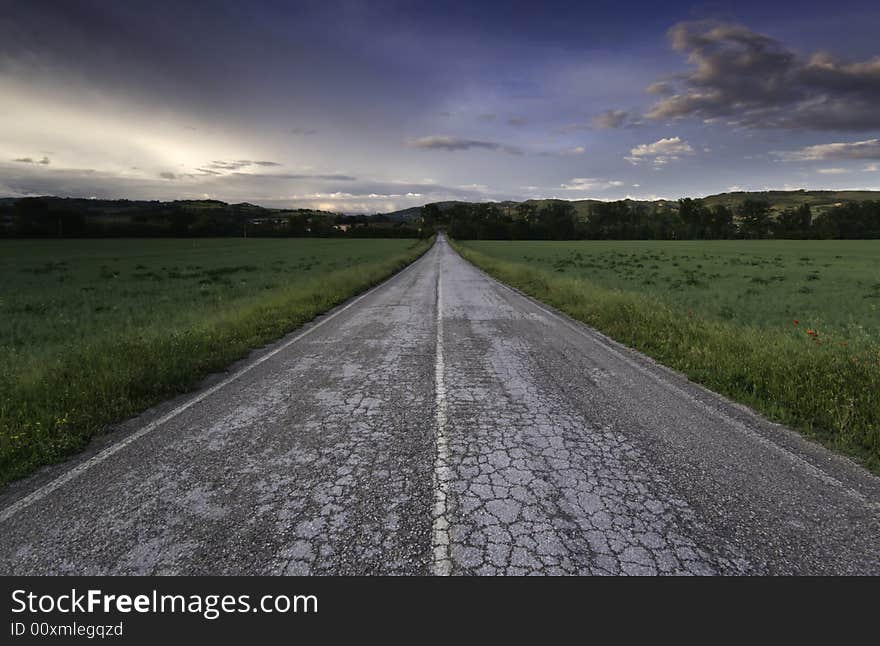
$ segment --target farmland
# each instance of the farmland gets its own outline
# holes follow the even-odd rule
[[[640,350],[710,388],[749,405],[837,449],[855,456],[876,470],[880,467],[880,245],[875,241],[634,241],[630,242],[472,241],[457,243],[464,256],[497,277]]]
[[[425,250],[429,243],[410,240],[242,239],[171,239],[163,240],[29,240],[0,242],[0,484],[46,463],[55,461],[78,449],[110,423],[195,386],[207,373],[221,369],[259,346],[290,331],[391,274]]]

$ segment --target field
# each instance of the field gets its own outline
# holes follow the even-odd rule
[[[57,240],[0,242],[0,485],[77,450],[109,424],[195,386],[206,374],[221,369],[255,348],[294,329],[401,268],[425,250],[429,243],[399,240],[253,239],[169,239],[161,240]]]
[[[877,472],[880,467],[880,241],[573,241],[469,241],[456,244],[465,257],[502,280],[558,308],[725,395],[752,406],[772,418],[791,425],[830,446],[857,457]]]

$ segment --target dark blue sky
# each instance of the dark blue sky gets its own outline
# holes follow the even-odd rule
[[[203,2],[0,1],[0,79],[5,114],[0,124],[0,193],[174,199],[206,196],[271,205],[317,206],[352,211],[385,210],[442,199],[679,197],[742,188],[880,188],[880,3],[872,2],[664,2]]]

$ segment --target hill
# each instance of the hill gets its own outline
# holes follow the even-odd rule
[[[700,200],[707,206],[713,206],[720,203],[733,209],[747,199],[762,200],[770,203],[771,211],[779,211],[808,203],[816,216],[829,208],[850,202],[880,201],[880,191],[859,191],[797,190],[795,191],[778,191],[732,192],[710,195]],[[519,204],[533,204],[539,209],[555,202],[568,202],[573,205],[579,216],[587,216],[592,205],[606,201],[591,199],[566,201],[558,199],[533,199],[521,202],[507,201],[497,203],[502,209],[513,208]],[[384,214],[394,222],[411,222],[420,216],[422,206],[417,206]],[[660,209],[677,209],[677,200],[633,200],[627,199],[620,202],[651,206]],[[443,212],[459,204],[470,204],[462,201],[444,201],[435,203]]]
[[[791,191],[731,192],[708,196],[702,199],[703,203],[710,207],[716,204],[721,204],[733,208],[747,199],[762,200],[771,204],[771,210],[778,211],[799,206],[808,203],[816,216],[829,208],[847,203],[880,200],[880,191],[860,191],[798,190]]]

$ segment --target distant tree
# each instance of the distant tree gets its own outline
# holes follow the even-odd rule
[[[770,228],[770,207],[769,203],[763,200],[746,199],[740,205],[737,210],[740,220],[740,232],[742,237],[751,238],[764,238],[769,236]]]
[[[290,215],[287,219],[287,232],[289,236],[296,237],[302,237],[306,235],[308,231],[308,217],[303,213],[297,213]]]
[[[778,216],[776,236],[784,238],[808,238],[810,226],[812,221],[812,212],[809,204],[803,202],[800,206],[783,210]]]
[[[710,215],[708,209],[703,205],[701,201],[688,198],[683,198],[678,201],[678,210],[679,216],[683,223],[685,228],[685,236],[689,239],[700,239],[706,237]]]
[[[527,201],[518,204],[515,208],[516,218],[530,224],[535,220],[538,210],[536,204]]]
[[[723,239],[735,237],[735,230],[733,212],[726,205],[720,204],[716,204],[710,211],[708,229],[710,234],[708,237],[715,239]]]
[[[441,213],[438,205],[433,203],[422,206],[419,222],[420,237],[428,237],[434,233],[441,218]]]
[[[538,217],[546,228],[549,238],[554,239],[567,240],[575,238],[575,210],[572,204],[568,202],[554,201],[546,205],[538,212]]]

